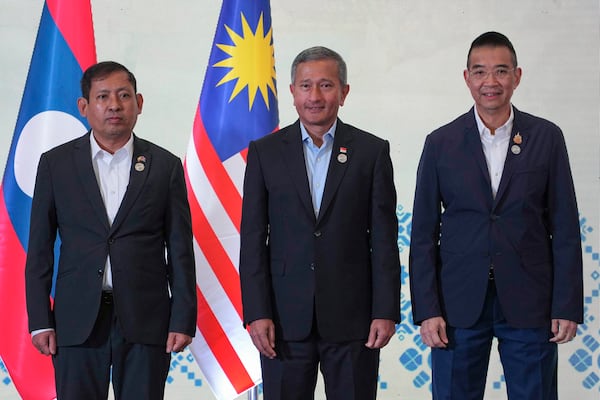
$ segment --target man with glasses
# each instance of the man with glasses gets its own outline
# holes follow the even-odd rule
[[[561,130],[551,122],[520,111],[511,104],[511,98],[522,77],[514,48],[508,38],[498,32],[487,32],[475,39],[470,47],[464,79],[476,104],[470,111],[430,134],[426,139],[418,170],[414,203],[410,258],[410,277],[414,321],[421,326],[422,341],[432,348],[433,398],[461,400],[483,399],[492,340],[496,337],[507,386],[508,397],[512,400],[557,399],[557,345],[571,341],[583,319],[582,261],[577,205],[565,143]]]

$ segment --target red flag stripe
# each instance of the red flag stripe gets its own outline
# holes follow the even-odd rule
[[[240,152],[240,154],[243,158],[245,162],[247,162],[247,158],[248,148],[244,149],[244,150]]]
[[[204,210],[205,216],[214,231],[215,235],[219,239],[231,262],[236,267],[236,275],[240,248],[238,228],[234,225],[209,181],[206,172],[201,164],[195,149],[193,140],[191,138],[185,161],[185,165],[188,175],[188,183],[192,186],[188,187],[188,191],[193,191],[200,207]],[[238,155],[230,158],[227,162],[223,164],[231,179],[239,183],[240,188],[243,178],[237,169],[245,169],[245,164]]]
[[[91,7],[90,1],[72,0],[47,0],[46,2],[49,11],[57,26],[83,71],[84,71],[90,66],[96,63],[96,54],[95,43],[92,39],[91,44],[89,38],[93,38],[93,27]]]
[[[242,318],[242,313],[241,290],[239,284],[239,274],[207,219],[203,210],[200,206],[193,190],[188,190],[188,199],[192,216],[192,225],[193,235],[211,266],[220,266],[217,268],[212,268],[218,280],[241,318]],[[185,176],[188,187],[192,187],[190,181],[187,168],[185,168]]]
[[[240,393],[254,386],[253,381],[237,353],[230,343],[226,333],[221,327],[215,315],[212,311],[201,290],[197,288],[198,308],[198,328],[209,345],[213,353],[219,364],[237,392]]]
[[[222,203],[222,205],[239,233],[241,220],[242,197],[225,169],[214,148],[210,140],[207,135],[200,113],[200,109],[198,106],[194,122],[193,135],[195,147],[200,161],[213,189]]]
[[[196,270],[196,283],[210,307],[210,312],[214,314],[218,320],[220,327],[227,333],[227,338],[244,364],[246,369],[256,384],[261,379],[260,365],[258,353],[239,316],[219,282],[208,262],[198,245],[197,241],[194,241],[194,246]],[[199,331],[190,348],[197,360],[202,360],[203,365],[214,365],[209,368],[202,368],[207,380],[218,387],[222,385],[231,386],[229,380],[221,369],[211,348],[202,334]],[[238,396],[223,395],[222,399],[231,399]]]
[[[31,342],[28,330],[27,315],[25,301],[25,276],[24,272],[26,255],[14,230],[5,206],[4,191],[0,190],[0,303],[9,306],[0,308],[0,321],[10,321],[11,329],[0,329],[0,353],[18,391],[23,399],[32,399],[41,400],[44,395],[55,394],[54,381],[54,371],[50,358],[39,354]]]

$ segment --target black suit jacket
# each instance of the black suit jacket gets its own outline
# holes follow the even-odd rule
[[[364,339],[368,336],[371,320],[377,318],[399,320],[400,268],[397,241],[396,197],[388,142],[338,121],[319,217],[315,218],[308,182],[299,122],[249,144],[242,213],[240,272],[245,324],[263,318],[273,319],[280,338],[284,340],[302,340],[310,334],[314,319],[323,338],[333,342]],[[338,157],[345,147],[347,160]]]
[[[129,185],[111,227],[91,161],[90,132],[83,136],[42,154],[39,164],[32,206],[30,234],[26,266],[26,295],[30,331],[50,327],[55,328],[59,347],[84,343],[91,333],[99,310],[106,258],[110,255],[113,280],[114,305],[124,335],[130,342],[165,345],[168,332],[173,331],[193,336],[195,332],[196,310],[195,278],[190,215],[182,166],[179,159],[160,147],[134,136],[134,152]],[[53,248],[57,232],[61,241],[53,309],[49,298],[55,266]],[[135,170],[136,161],[141,155],[145,158],[143,171]]]
[[[444,316],[451,326],[466,328],[474,324],[481,312],[488,284],[488,271],[493,264],[498,299],[508,323],[517,328],[548,327],[552,318],[565,319],[581,323],[583,318],[583,294],[582,261],[578,213],[573,183],[564,139],[560,128],[548,121],[514,109],[513,129],[503,172],[496,197],[492,193],[489,174],[473,109],[427,136],[419,165],[413,211],[410,259],[410,280],[414,319],[416,323],[435,316]],[[514,139],[518,132],[521,139]]]

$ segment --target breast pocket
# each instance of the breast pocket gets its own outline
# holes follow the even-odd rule
[[[543,200],[546,192],[548,175],[547,169],[542,167],[538,167],[536,168],[530,168],[516,171],[513,176],[511,183],[511,187],[517,190],[521,193],[524,193],[526,197]]]

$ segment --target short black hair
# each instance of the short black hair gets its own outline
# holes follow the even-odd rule
[[[347,67],[343,58],[335,51],[322,46],[315,46],[304,50],[296,56],[292,64],[291,71],[291,76],[292,84],[295,82],[296,72],[298,65],[304,62],[326,60],[332,60],[336,62],[338,69],[338,77],[341,84],[345,86],[347,83]]]
[[[123,65],[113,61],[104,61],[90,66],[84,73],[80,81],[82,97],[88,100],[93,80],[103,78],[115,72],[121,71],[126,73],[129,81],[132,85],[135,93],[137,93],[137,85],[135,76]]]
[[[510,40],[504,35],[497,32],[491,31],[482,34],[475,39],[472,43],[468,53],[467,62],[467,70],[470,66],[470,56],[473,50],[473,49],[483,47],[504,47],[508,48],[511,54],[513,66],[515,69],[517,66],[517,58],[515,50]]]

